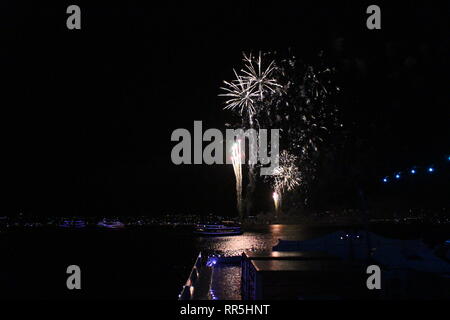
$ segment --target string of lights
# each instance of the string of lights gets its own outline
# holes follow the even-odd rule
[[[414,166],[411,168],[407,170],[397,171],[393,174],[391,175],[385,176],[380,180],[384,183],[387,183],[391,181],[394,181],[399,180],[406,176],[413,176],[420,173],[433,174],[434,174],[439,171],[439,166],[433,165],[423,167],[421,166]],[[445,156],[445,157],[447,164],[450,163],[450,155]]]

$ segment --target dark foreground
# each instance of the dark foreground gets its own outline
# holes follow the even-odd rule
[[[1,263],[0,268],[0,298],[7,299],[176,299],[190,271],[199,251],[229,255],[239,255],[246,249],[267,250],[277,243],[278,238],[289,240],[302,240],[322,235],[343,227],[304,227],[297,225],[254,226],[241,236],[208,238],[195,237],[189,227],[137,227],[120,230],[102,230],[94,227],[80,230],[67,230],[56,228],[42,228],[14,231],[0,234]],[[450,226],[379,225],[370,228],[374,231],[386,236],[402,239],[414,239],[421,238],[432,247],[450,237]],[[66,267],[74,264],[80,266],[82,274],[82,290],[69,291],[66,287]]]

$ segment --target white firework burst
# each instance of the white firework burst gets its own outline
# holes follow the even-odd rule
[[[241,71],[246,75],[242,77],[247,80],[251,85],[255,87],[257,94],[262,101],[264,97],[264,92],[268,91],[274,93],[276,88],[281,86],[275,78],[271,78],[272,73],[275,69],[275,62],[276,61],[272,60],[265,69],[262,65],[262,60],[261,51],[260,51],[257,59],[251,53],[247,55],[243,53],[244,58],[243,59],[245,67]]]
[[[225,109],[237,110],[241,116],[245,114],[249,117],[250,121],[255,115],[257,110],[256,109],[255,101],[258,96],[254,85],[246,79],[239,75],[233,70],[235,74],[236,79],[230,82],[224,80],[225,87],[221,87],[226,93],[218,95],[220,96],[229,97],[225,102]]]
[[[300,172],[296,164],[297,160],[297,156],[293,155],[286,151],[282,151],[279,157],[279,165],[274,171],[274,185],[275,191],[281,195],[284,191],[291,191],[299,185],[301,181],[301,177]]]
[[[274,93],[277,87],[282,87],[278,83],[276,79],[270,77],[275,69],[275,62],[271,61],[265,69],[263,65],[260,51],[258,58],[254,58],[251,54],[247,55],[243,54],[244,67],[239,74],[234,70],[235,78],[233,81],[224,81],[225,86],[220,88],[226,92],[218,95],[227,97],[224,109],[228,109],[238,111],[241,116],[247,116],[251,125],[262,108],[262,102],[266,93]]]

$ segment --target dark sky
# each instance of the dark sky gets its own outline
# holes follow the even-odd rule
[[[76,2],[57,1],[53,4],[40,2],[2,1],[0,5],[0,60],[2,83],[2,144],[8,205],[5,214],[13,214],[20,209],[33,214],[84,215],[186,213],[234,213],[234,180],[231,166],[174,166],[170,159],[172,130],[182,127],[192,130],[193,120],[202,120],[205,127],[222,128],[229,116],[221,107],[222,100],[217,96],[222,79],[232,79],[232,68],[239,65],[242,51],[272,50],[285,51],[289,49],[307,62],[323,49],[327,58],[339,71],[338,81],[344,89],[342,112],[352,145],[346,147],[345,155],[357,165],[357,178],[369,185],[381,176],[412,165],[434,163],[450,152],[449,139],[449,4],[414,1],[380,5],[382,12],[382,30],[370,31],[365,27],[367,3],[359,1],[295,1],[296,5],[279,1],[261,5],[261,1],[211,2],[207,5],[194,2],[157,4],[126,0],[120,3],[76,1],[82,11],[82,30],[69,32],[66,27],[66,7]]]

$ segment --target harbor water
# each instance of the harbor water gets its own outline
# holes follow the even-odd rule
[[[269,250],[280,240],[303,240],[319,236],[343,228],[338,226],[316,227],[293,225],[264,225],[245,228],[243,235],[223,237],[203,237],[194,235],[191,227],[154,226],[148,227],[128,227],[118,230],[104,230],[94,227],[90,227],[78,230],[46,227],[11,231],[0,233],[1,262],[0,266],[0,298],[17,299],[164,299],[175,300],[188,276],[194,262],[199,252],[229,256],[239,255],[245,250]],[[381,225],[370,229],[384,236],[401,239],[422,239],[432,246],[448,238],[450,234],[448,226],[415,227],[414,225]],[[82,290],[67,290],[66,281],[68,275],[65,271],[69,265],[77,265],[81,268]],[[237,271],[235,279],[240,277]],[[231,282],[238,280],[230,278]]]

